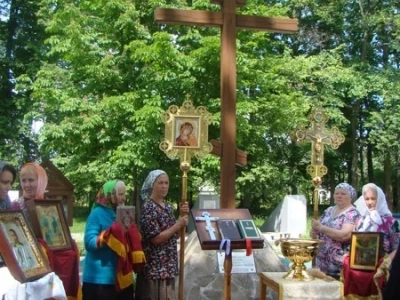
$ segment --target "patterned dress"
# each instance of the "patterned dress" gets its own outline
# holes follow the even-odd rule
[[[350,240],[346,242],[342,242],[334,240],[322,233],[318,233],[317,237],[323,241],[320,245],[319,253],[316,258],[316,266],[319,267],[322,272],[332,275],[338,275],[342,269],[344,255],[350,252]],[[359,218],[360,214],[357,209],[353,206],[350,207],[336,216],[334,214],[335,210],[335,206],[327,208],[320,219],[321,224],[334,229],[340,230],[344,224],[356,224],[356,222]]]
[[[151,199],[144,202],[142,209],[141,224],[142,240],[143,250],[146,256],[146,264],[142,272],[138,276],[137,284],[136,299],[145,300],[174,300],[174,287],[175,283],[174,279],[178,271],[177,237],[176,233],[169,239],[161,244],[155,245],[150,242],[151,239],[175,224],[176,220],[173,214],[173,210],[171,206],[164,201],[165,209],[160,205]]]

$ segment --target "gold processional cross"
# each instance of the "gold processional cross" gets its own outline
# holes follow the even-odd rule
[[[319,188],[322,182],[322,178],[327,172],[327,168],[324,164],[324,145],[330,145],[332,149],[336,149],[344,142],[345,138],[335,126],[331,130],[324,128],[328,120],[328,117],[321,108],[317,108],[310,116],[309,119],[311,122],[311,128],[306,130],[304,126],[300,126],[296,132],[296,137],[298,142],[301,142],[305,140],[311,141],[311,146],[312,150],[311,157],[311,164],[307,168],[307,172],[311,175],[314,186],[314,213],[313,218],[318,220],[318,194]]]
[[[256,16],[236,15],[236,8],[246,5],[246,0],[209,0],[213,4],[217,4],[221,6],[222,10],[218,12],[195,10],[167,9],[159,8],[155,10],[155,21],[159,23],[170,24],[204,26],[221,27],[221,61],[220,66],[221,72],[220,77],[221,117],[221,142],[219,146],[217,141],[212,142],[213,146],[212,153],[221,157],[220,180],[220,208],[235,208],[235,198],[236,164],[241,161],[246,163],[246,157],[243,157],[243,151],[238,150],[236,146],[236,36],[237,28],[243,29],[260,30],[282,33],[293,33],[297,31],[297,20],[286,18],[273,18]]]

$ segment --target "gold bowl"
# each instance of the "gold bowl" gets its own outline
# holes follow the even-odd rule
[[[322,241],[318,239],[300,239],[281,239],[280,241],[282,254],[292,262],[291,268],[288,273],[283,276],[284,279],[287,279],[303,281],[309,281],[315,278],[306,272],[306,268],[305,264],[313,259],[317,254],[319,250],[319,246]]]

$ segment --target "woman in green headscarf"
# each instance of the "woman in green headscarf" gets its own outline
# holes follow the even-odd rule
[[[96,202],[87,220],[86,225],[84,239],[86,254],[82,282],[83,280],[82,290],[83,300],[106,300],[110,299],[121,300],[134,300],[133,279],[131,275],[131,282],[121,287],[116,285],[117,279],[117,266],[119,257],[117,253],[106,244],[102,242],[102,237],[112,226],[116,218],[116,210],[117,206],[123,204],[126,199],[126,187],[123,181],[117,180],[113,180],[105,183],[102,189],[97,196]]]

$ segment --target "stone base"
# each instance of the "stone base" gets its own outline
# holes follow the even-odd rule
[[[224,274],[219,273],[217,255],[217,250],[202,250],[196,233],[195,231],[190,234],[185,243],[184,278],[184,299],[191,300],[197,299],[206,300],[215,300],[223,299],[224,290]],[[231,274],[231,300],[259,300],[259,272],[283,272],[288,271],[288,267],[283,263],[267,241],[265,241],[265,245],[263,249],[254,249],[253,252],[255,263],[257,273],[241,274]],[[179,289],[179,278],[176,278],[176,290],[177,296]],[[268,299],[273,299],[276,297],[269,295]]]

